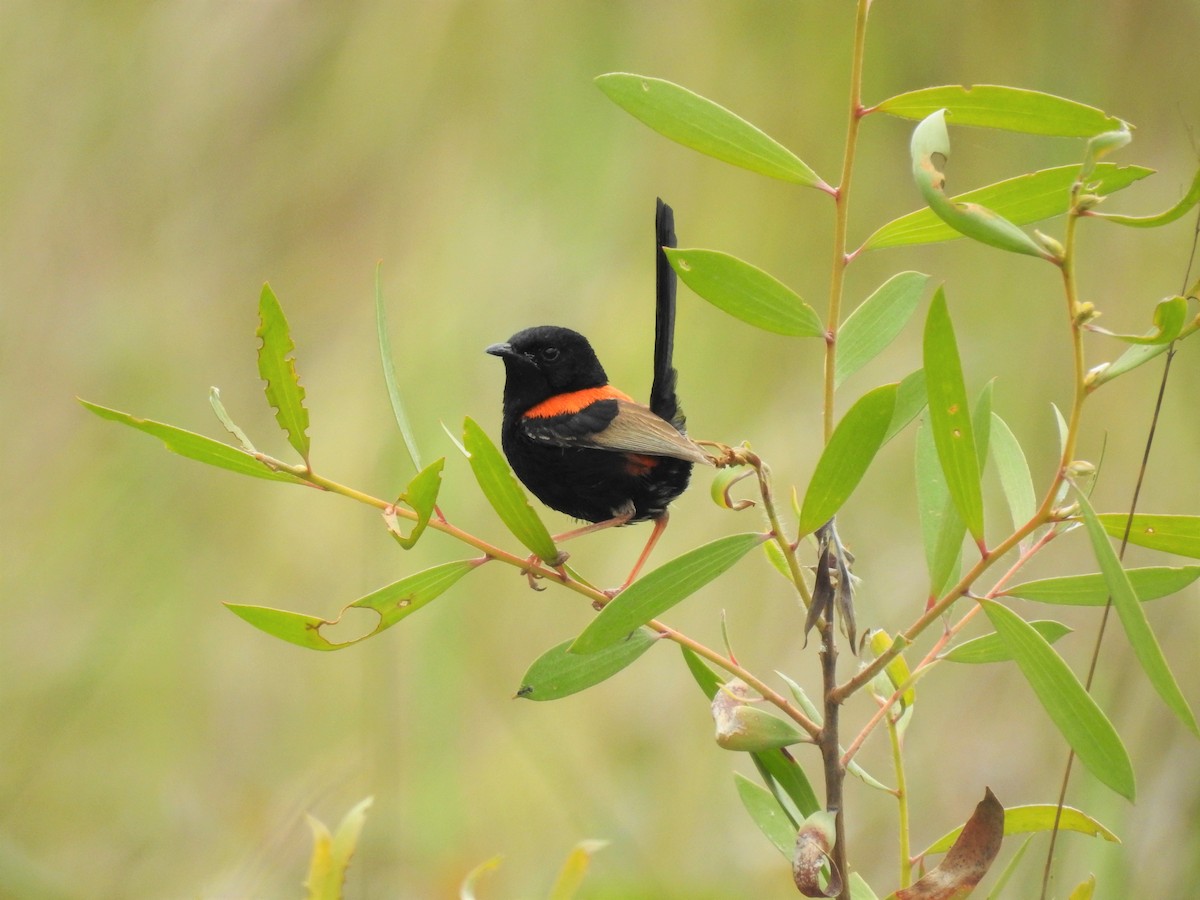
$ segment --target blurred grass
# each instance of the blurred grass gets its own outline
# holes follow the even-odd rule
[[[590,613],[554,591],[533,595],[519,577],[484,569],[400,628],[350,651],[319,656],[265,638],[219,607],[227,599],[328,614],[380,584],[462,552],[434,535],[404,556],[369,511],[307,490],[252,482],[173,458],[145,438],[94,420],[72,401],[75,395],[219,436],[206,393],[216,383],[232,415],[267,452],[285,452],[254,372],[255,297],[269,278],[290,318],[312,417],[313,463],[328,475],[386,496],[409,478],[378,370],[371,303],[375,262],[381,259],[400,376],[425,456],[449,455],[443,509],[498,540],[504,535],[439,426],[469,415],[496,432],[501,374],[481,348],[531,323],[560,322],[590,334],[615,381],[645,395],[652,333],[650,223],[656,193],[676,206],[682,245],[722,248],[767,269],[820,308],[826,289],[830,212],[822,197],[699,159],[655,136],[607,103],[590,79],[620,69],[670,78],[739,111],[833,180],[839,164],[850,20],[846,3],[297,3],[52,3],[11,0],[0,7],[1,412],[5,418],[0,760],[0,897],[298,897],[307,854],[306,808],[333,822],[363,795],[375,794],[349,897],[449,897],[466,871],[499,851],[506,861],[484,884],[489,897],[539,896],[579,838],[605,837],[585,897],[792,897],[786,871],[740,810],[728,771],[743,762],[714,748],[708,714],[671,648],[660,648],[611,684],[549,706],[510,701],[528,661],[585,624]],[[876,3],[865,78],[869,101],[934,82],[1008,83],[1070,96],[1131,120],[1139,131],[1121,161],[1155,166],[1162,174],[1111,202],[1112,209],[1153,212],[1173,202],[1192,175],[1200,89],[1193,70],[1200,11],[1192,0],[1103,3],[959,3]],[[850,270],[851,303],[900,268],[919,268],[946,283],[972,391],[997,374],[996,407],[1025,443],[1036,478],[1052,467],[1056,437],[1046,401],[1068,402],[1058,285],[1045,267],[961,243],[867,255]],[[1101,897],[1185,897],[1195,879],[1200,797],[1196,746],[1152,695],[1114,634],[1096,688],[1134,754],[1141,799],[1131,808],[1077,773],[1070,797],[1123,835],[1122,848],[1065,838],[1059,892],[1097,870]],[[988,783],[1005,803],[1051,801],[1061,773],[1063,746],[1015,673],[1002,667],[924,680],[909,744],[917,845],[962,820]],[[785,484],[806,479],[818,450],[818,347],[743,329],[682,292],[677,353],[683,398],[694,435],[753,443]],[[925,599],[912,493],[911,441],[882,453],[842,524],[865,579],[859,624],[902,628]],[[757,669],[785,668],[811,687],[817,666],[798,646],[792,602],[773,573],[749,562],[671,615],[671,622],[714,644],[724,607],[741,657]],[[1190,239],[1185,224],[1147,235],[1085,228],[1081,287],[1115,331],[1142,328],[1155,301],[1179,289]],[[1080,447],[1105,465],[1095,501],[1106,510],[1127,503],[1158,376],[1153,364],[1104,392]],[[1196,348],[1178,357],[1142,509],[1196,511]],[[851,218],[852,241],[918,202],[907,176],[908,123],[868,120]],[[953,190],[1077,158],[1078,144],[972,131],[954,134]],[[849,823],[856,862],[881,891],[893,879],[892,806],[851,782]],[[1197,705],[1196,588],[1149,613],[1191,703]],[[698,489],[679,502],[659,559],[735,528]],[[600,581],[620,579],[642,539],[625,531],[596,536],[572,552]],[[919,364],[914,329],[846,387],[844,401]],[[1094,617],[1070,611],[1077,633],[1059,646],[1079,671],[1091,647]],[[1088,566],[1084,542],[1071,537],[1036,567]],[[884,778],[883,741],[873,740],[862,761]],[[1031,854],[1019,884],[1033,885],[1041,854]]]

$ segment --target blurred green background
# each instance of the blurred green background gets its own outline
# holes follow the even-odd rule
[[[609,104],[590,79],[619,69],[669,78],[728,105],[788,145],[832,183],[841,161],[852,3],[822,2],[103,2],[6,1],[0,8],[0,178],[4,463],[0,771],[0,896],[28,898],[298,897],[308,855],[307,810],[332,824],[361,796],[376,796],[348,887],[349,898],[452,897],[467,870],[498,852],[505,862],[483,885],[487,898],[543,896],[563,856],[581,838],[607,838],[581,897],[793,897],[787,867],[741,811],[729,774],[747,761],[714,747],[707,708],[669,646],[597,689],[551,705],[512,700],[527,663],[586,624],[591,612],[565,592],[534,593],[511,571],[484,568],[403,625],[349,651],[319,655],[265,637],[222,609],[225,600],[331,615],[360,595],[463,550],[432,533],[409,555],[396,548],[372,510],[315,492],[240,478],[168,455],[153,440],[88,416],[75,396],[222,437],[206,395],[217,384],[233,416],[267,452],[286,452],[255,374],[255,301],[269,279],[290,317],[312,417],[313,462],[324,474],[386,498],[410,477],[380,379],[371,302],[375,262],[381,261],[399,369],[425,456],[448,455],[442,507],[454,521],[512,546],[438,423],[457,431],[465,414],[497,433],[502,369],[482,348],[532,323],[557,322],[588,333],[617,384],[645,396],[652,340],[652,212],[656,194],[676,206],[681,245],[722,248],[767,269],[821,308],[827,289],[832,209],[824,196],[729,168],[668,143]],[[948,3],[882,1],[873,12],[864,85],[868,102],[931,83],[1006,83],[1076,98],[1132,121],[1139,130],[1119,159],[1161,172],[1108,204],[1140,214],[1169,206],[1192,178],[1200,116],[1196,0]],[[854,304],[895,271],[916,267],[947,286],[972,392],[996,375],[996,407],[1022,439],[1039,482],[1050,475],[1058,442],[1049,404],[1070,402],[1059,279],[1047,265],[960,243],[870,253],[851,267],[846,296]],[[1121,833],[1122,848],[1069,834],[1062,841],[1057,896],[1094,871],[1103,897],[1192,897],[1200,874],[1200,748],[1153,694],[1116,629],[1106,643],[1096,691],[1131,748],[1140,784],[1136,806],[1109,795],[1078,767],[1068,797]],[[963,820],[989,784],[1006,805],[1054,800],[1066,750],[1013,667],[944,668],[921,684],[908,746],[917,848]],[[819,448],[819,347],[735,324],[682,289],[676,357],[693,435],[752,444],[772,464],[782,491],[807,479]],[[927,588],[915,516],[911,430],[885,450],[842,517],[842,533],[858,555],[860,625],[901,629],[921,610]],[[723,609],[742,662],[763,674],[782,668],[816,690],[815,648],[802,649],[798,608],[777,576],[754,558],[669,615],[668,621],[716,646]],[[1180,289],[1191,244],[1189,223],[1145,234],[1086,224],[1080,287],[1115,331],[1144,329],[1154,302]],[[1128,503],[1160,369],[1157,362],[1116,383],[1094,401],[1080,453],[1105,462],[1094,500],[1106,511]],[[1197,347],[1178,356],[1141,508],[1148,512],[1198,512]],[[851,219],[852,242],[917,204],[906,154],[910,123],[873,117],[865,123]],[[1080,142],[956,130],[949,185],[956,191],[1080,157]],[[894,802],[849,781],[851,859],[883,896],[895,881]],[[758,514],[717,511],[703,478],[676,506],[658,561],[720,535],[758,526]],[[1196,587],[1148,610],[1191,705],[1200,705]],[[640,548],[646,527],[593,536],[571,550],[586,574],[615,585]],[[846,385],[842,402],[918,366],[919,327]],[[1017,607],[1077,627],[1058,647],[1080,672],[1092,647],[1096,615]],[[1092,569],[1082,537],[1072,534],[1030,567],[1037,574]],[[1029,855],[1010,896],[1033,896],[1045,839]],[[861,761],[891,782],[884,737],[874,736]],[[850,735],[873,710],[864,698],[843,716]],[[992,528],[1006,522],[989,472]],[[1117,347],[1094,340],[1092,359],[1110,359]]]

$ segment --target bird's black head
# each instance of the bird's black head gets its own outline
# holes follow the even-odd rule
[[[607,385],[607,376],[587,339],[576,331],[556,326],[539,326],[519,331],[506,342],[487,347],[485,352],[503,358],[507,372],[503,400],[505,413],[520,414],[554,395]]]

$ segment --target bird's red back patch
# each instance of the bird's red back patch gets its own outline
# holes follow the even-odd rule
[[[606,385],[556,395],[534,406],[523,414],[525,418],[547,418],[576,413],[595,402],[603,400],[622,400],[633,402],[631,397],[610,385]]]

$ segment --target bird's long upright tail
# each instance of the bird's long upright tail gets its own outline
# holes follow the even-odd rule
[[[673,365],[673,353],[677,276],[668,261],[663,248],[676,248],[673,209],[658,198],[656,209],[656,320],[653,380],[650,395],[650,409],[662,418],[672,422],[682,433],[685,429],[685,417],[677,397],[677,372]]]

